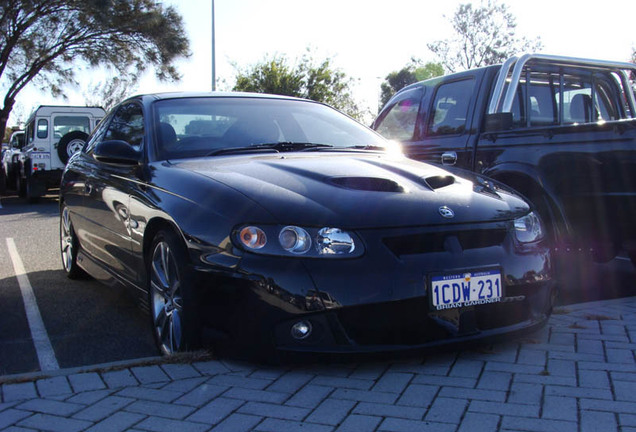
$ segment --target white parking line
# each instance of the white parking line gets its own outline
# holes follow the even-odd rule
[[[27,318],[40,365],[42,371],[58,370],[59,366],[43,322],[41,316],[32,287],[28,278],[21,259],[19,255],[13,238],[7,238],[6,242],[20,288],[25,306]]]

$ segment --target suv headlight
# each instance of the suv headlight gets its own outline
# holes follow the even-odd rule
[[[351,258],[361,256],[364,250],[361,240],[353,233],[336,227],[306,228],[292,225],[282,226],[269,226],[243,225],[234,230],[232,237],[236,245],[243,249],[254,253],[270,255],[324,258]]]
[[[514,220],[515,235],[518,241],[522,243],[529,243],[537,241],[543,238],[543,228],[539,217],[533,212],[530,213],[520,218]]]

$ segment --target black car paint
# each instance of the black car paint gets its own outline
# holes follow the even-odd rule
[[[561,250],[585,251],[599,261],[608,261],[623,247],[636,258],[636,226],[633,222],[633,216],[636,212],[636,120],[627,118],[596,123],[521,127],[514,127],[508,130],[486,128],[486,113],[500,65],[496,65],[457,73],[411,85],[396,94],[380,112],[372,127],[376,130],[393,103],[409,93],[420,98],[419,112],[413,138],[401,142],[405,153],[415,160],[442,164],[442,154],[455,151],[457,158],[455,166],[490,177],[510,186],[531,200],[541,211],[543,217],[554,231],[555,246]],[[469,100],[466,131],[457,134],[433,136],[429,133],[428,126],[434,111],[432,104],[437,90],[443,84],[472,79],[475,83]],[[575,73],[588,74],[583,67]],[[614,98],[624,100],[623,96],[614,94]]]
[[[274,347],[281,351],[354,352],[411,349],[453,341],[457,342],[535,328],[545,323],[552,304],[551,262],[548,248],[541,243],[518,245],[511,234],[511,220],[528,213],[529,205],[506,187],[468,173],[462,178],[430,165],[379,152],[339,151],[269,154],[241,154],[169,161],[153,160],[152,140],[155,128],[149,115],[145,116],[146,146],[137,163],[130,160],[100,162],[97,147],[93,155],[81,151],[70,159],[61,186],[61,201],[69,207],[81,248],[76,262],[90,274],[106,284],[122,284],[137,293],[142,303],[147,302],[145,271],[148,265],[148,249],[155,232],[167,227],[178,233],[187,247],[208,337],[243,354],[269,357]],[[354,232],[363,240],[364,253],[361,258],[323,259],[265,256],[243,250],[231,240],[238,226],[249,223],[278,225],[337,226]],[[499,304],[467,307],[459,311],[435,311],[430,308],[426,289],[429,275],[448,271],[490,268],[501,268],[507,300]],[[310,339],[299,341],[289,337],[289,327],[301,317],[309,317],[315,330]],[[350,182],[333,179],[385,179],[403,188],[386,192],[386,184]],[[457,215],[450,227],[437,211],[442,204],[452,207]],[[501,317],[506,325],[499,329],[484,323],[489,315]],[[412,250],[411,238],[434,245],[433,249]],[[137,99],[148,114],[156,97]],[[491,233],[497,233],[500,243],[488,243]],[[374,342],[368,331],[385,335]],[[391,330],[375,328],[382,322]]]

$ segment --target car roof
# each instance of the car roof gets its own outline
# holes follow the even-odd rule
[[[198,97],[205,98],[247,98],[270,99],[280,99],[301,101],[319,103],[312,100],[282,95],[258,93],[238,92],[168,92],[164,93],[160,93],[140,94],[127,99],[141,99],[148,101],[164,100],[186,98],[194,98]]]

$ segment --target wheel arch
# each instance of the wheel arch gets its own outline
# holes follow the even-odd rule
[[[144,232],[143,241],[142,252],[144,260],[144,264],[147,265],[151,247],[152,247],[152,243],[156,235],[160,230],[165,229],[173,231],[177,236],[186,250],[188,250],[184,235],[181,229],[172,221],[166,218],[157,216],[151,219],[148,223]],[[189,256],[185,258],[189,260]]]
[[[511,187],[530,201],[537,210],[544,221],[553,231],[556,240],[559,241],[568,231],[568,224],[561,205],[558,199],[551,189],[545,185],[539,173],[531,167],[521,164],[505,164],[498,167],[483,174]]]

